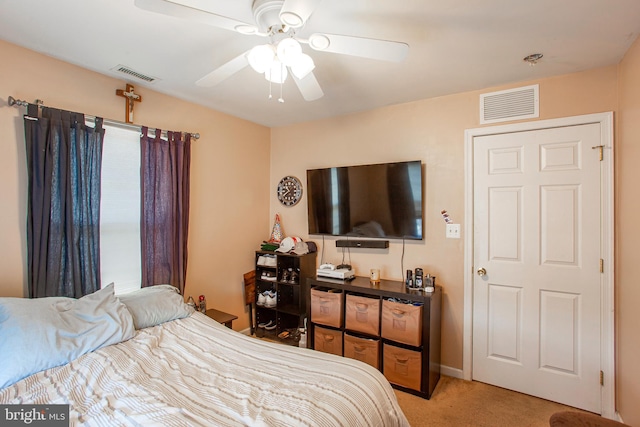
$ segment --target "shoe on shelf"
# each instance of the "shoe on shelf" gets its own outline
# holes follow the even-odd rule
[[[295,271],[291,271],[293,272],[290,272],[289,281],[290,284],[297,284],[299,279],[299,273]]]
[[[264,305],[266,307],[272,308],[277,306],[277,292],[270,291],[266,296],[266,301]]]
[[[272,324],[267,326],[266,325],[264,329],[270,331],[275,329],[277,325],[274,323]]]
[[[264,271],[263,273],[262,271],[261,279],[264,280],[272,281],[276,281],[276,277],[274,272],[270,271]]]
[[[289,338],[290,336],[290,332],[286,330],[278,334],[278,338],[283,339]]]
[[[274,267],[276,267],[276,257],[274,256],[266,256],[265,254],[265,266]]]
[[[288,282],[289,280],[289,271],[286,270],[282,273],[281,282]]]
[[[258,293],[258,298],[256,304],[259,306],[264,306],[266,302],[266,296],[264,293],[260,293],[259,295]]]
[[[268,322],[259,323],[258,326],[260,328],[266,328],[271,326],[275,324],[274,323],[273,320],[271,320],[267,323]]]

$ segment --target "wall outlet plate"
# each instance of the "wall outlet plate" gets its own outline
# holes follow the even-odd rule
[[[460,230],[460,224],[446,224],[446,238],[454,238],[459,239],[461,231]]]

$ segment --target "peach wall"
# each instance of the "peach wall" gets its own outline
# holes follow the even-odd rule
[[[635,283],[640,272],[635,258],[636,242],[640,234],[635,218],[640,207],[635,190],[639,176],[634,163],[640,154],[640,62],[640,42],[636,41],[620,65],[575,74],[409,103],[341,117],[269,130],[270,129],[137,86],[145,101],[136,107],[136,121],[154,127],[182,129],[201,133],[202,138],[194,143],[192,163],[191,224],[187,294],[206,293],[210,306],[240,315],[233,329],[245,329],[248,325],[242,298],[242,273],[252,269],[253,252],[269,232],[275,212],[280,212],[286,234],[306,236],[306,201],[292,208],[281,207],[274,196],[279,178],[290,173],[304,179],[306,168],[414,159],[419,159],[426,165],[425,240],[407,243],[404,268],[422,267],[437,276],[444,289],[442,361],[447,367],[462,369],[463,271],[463,240],[445,239],[440,209],[447,209],[456,222],[462,223],[464,206],[463,157],[464,129],[478,127],[478,94],[539,82],[542,119],[615,110],[617,119],[616,156],[616,234],[617,405],[625,422],[640,426],[640,411],[636,403],[640,397],[640,373],[636,361],[640,346],[636,327],[640,322],[636,305],[640,298],[640,289]],[[26,179],[22,117],[24,110],[5,106],[8,95],[25,100],[44,99],[47,105],[122,120],[122,99],[113,94],[125,83],[0,41],[0,106],[0,140],[4,145],[0,165],[0,296],[22,296],[26,294],[25,245]],[[352,250],[351,262],[361,274],[373,267],[381,268],[383,278],[401,279],[401,244],[393,240],[389,251]],[[325,261],[342,261],[332,239],[326,239]]]
[[[464,129],[479,127],[479,94],[539,82],[541,119],[546,119],[617,110],[617,76],[616,65],[576,74],[436,98],[387,107],[352,115],[272,129],[271,194],[271,214],[280,213],[286,233],[307,238],[306,199],[294,207],[285,208],[277,202],[274,190],[280,177],[291,174],[306,180],[306,170],[311,168],[419,159],[426,167],[424,240],[406,242],[404,258],[404,269],[420,267],[437,277],[437,281],[444,289],[442,320],[442,364],[454,369],[462,369],[463,337],[463,276],[464,228],[460,240],[445,238],[445,224],[440,213],[445,208],[456,223],[464,224]],[[351,250],[351,262],[358,275],[366,275],[370,268],[380,268],[382,278],[402,281],[402,240],[391,240],[389,250]],[[342,256],[335,246],[335,238],[325,238],[325,262],[341,263]],[[314,235],[312,240],[321,244],[321,239]]]
[[[248,328],[248,317],[245,313],[242,274],[252,269],[253,253],[269,228],[269,183],[265,176],[270,150],[270,130],[265,127],[137,86],[135,90],[143,96],[143,102],[135,106],[135,121],[152,127],[199,132],[202,137],[192,145],[191,198],[187,295],[206,294],[209,307],[223,309],[241,317],[234,324],[235,329]],[[0,41],[0,94],[0,140],[3,146],[3,154],[0,158],[0,243],[0,296],[26,296],[26,251],[25,247],[26,183],[26,167],[22,118],[24,108],[7,107],[6,101],[9,95],[29,101],[39,98],[45,100],[45,105],[124,121],[123,98],[115,96],[115,90],[124,87],[124,82]]]
[[[640,426],[640,367],[638,363],[640,356],[640,334],[638,330],[640,323],[640,312],[637,307],[640,300],[640,288],[638,282],[640,275],[640,265],[638,261],[638,241],[640,237],[640,226],[638,219],[640,208],[640,199],[638,195],[638,183],[640,179],[638,164],[640,160],[640,40],[636,40],[635,44],[627,52],[619,67],[619,97],[618,134],[616,152],[616,292],[616,310],[617,364],[616,368],[617,408],[626,424]]]

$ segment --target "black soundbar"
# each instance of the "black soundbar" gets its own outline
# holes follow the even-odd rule
[[[389,240],[358,240],[350,239],[348,240],[336,240],[336,247],[361,248],[374,248],[383,249],[389,247]]]

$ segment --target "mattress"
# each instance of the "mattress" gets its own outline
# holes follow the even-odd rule
[[[362,362],[315,351],[256,339],[231,330],[198,312],[188,317],[137,330],[133,338],[83,355],[69,363],[31,375],[0,391],[0,404],[70,404],[70,425],[97,426],[299,426],[409,426],[390,385],[379,371]]]

